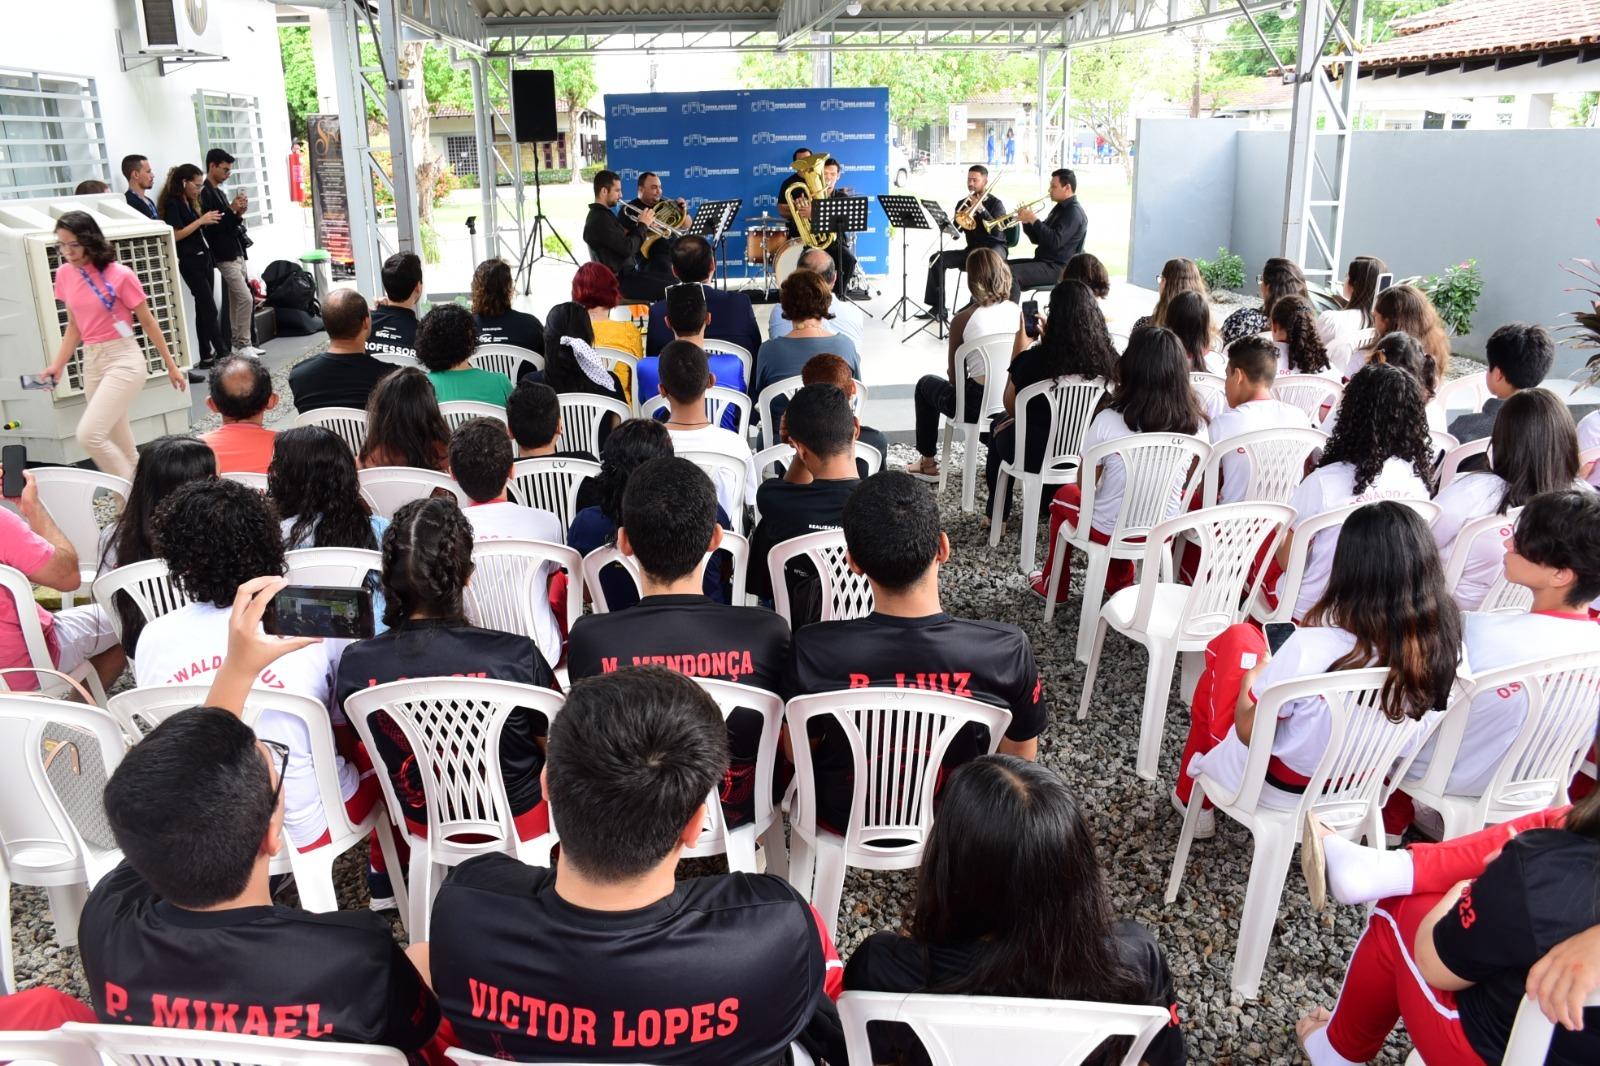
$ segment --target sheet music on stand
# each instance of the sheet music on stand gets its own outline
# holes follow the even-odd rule
[[[886,325],[892,325],[897,318],[907,322],[917,313],[927,311],[918,303],[910,299],[908,294],[906,241],[909,231],[930,229],[931,223],[923,205],[929,201],[920,201],[915,196],[903,194],[879,194],[878,200],[891,226],[899,229],[902,242],[901,256],[902,276],[902,296],[890,309],[885,320]]]
[[[829,250],[841,272],[840,251],[846,234],[862,232],[868,228],[868,211],[871,200],[863,196],[836,196],[812,201],[811,227],[814,233],[834,233],[838,238]],[[836,289],[836,296],[859,306],[864,313],[871,315],[858,301],[851,300],[841,283]]]
[[[927,212],[933,228],[946,233],[955,228],[952,220],[945,212],[941,205],[930,199],[923,199],[918,202]]]
[[[721,277],[721,288],[725,290],[727,286],[727,267],[725,249],[725,236],[742,203],[742,199],[736,198],[729,200],[708,201],[699,205],[687,228],[687,234],[703,236],[716,247],[716,259]]]

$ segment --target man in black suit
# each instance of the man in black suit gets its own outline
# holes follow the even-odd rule
[[[125,193],[125,200],[130,206],[153,219],[159,219],[159,212],[148,194],[155,181],[153,170],[147,157],[137,154],[130,154],[121,160],[121,170],[128,187]]]
[[[1005,230],[988,231],[983,225],[983,221],[1001,218],[1005,213],[1004,205],[998,197],[987,192],[989,173],[984,165],[974,165],[969,168],[967,180],[968,196],[956,202],[951,212],[952,220],[973,195],[979,197],[973,208],[974,225],[972,229],[962,231],[964,246],[930,256],[924,299],[929,311],[917,317],[948,316],[945,306],[945,278],[947,269],[963,269],[969,252],[979,248],[992,248],[1005,258],[1008,252]]]
[[[761,337],[749,297],[746,293],[720,290],[706,283],[713,276],[715,261],[710,243],[704,236],[686,235],[677,240],[671,255],[673,273],[679,282],[700,284],[704,292],[710,320],[706,335],[709,339],[731,342],[745,348],[753,359],[761,342]],[[675,338],[667,320],[666,300],[661,299],[650,306],[646,355],[659,355],[661,350]]]
[[[1018,290],[1054,285],[1058,281],[1067,261],[1083,250],[1087,231],[1087,217],[1076,197],[1076,179],[1073,170],[1063,168],[1052,172],[1048,193],[1055,206],[1042,221],[1031,208],[1022,207],[1017,214],[1025,233],[1035,244],[1034,258],[1010,262],[1010,268]]]
[[[644,239],[650,235],[646,225],[654,219],[653,211],[645,208],[638,223],[619,217],[615,210],[622,197],[620,175],[608,169],[596,173],[593,183],[595,201],[591,203],[582,234],[592,260],[606,266],[617,276],[621,293],[627,300],[649,302],[661,299],[671,279],[663,275],[637,269],[633,264]]]
[[[235,157],[221,149],[213,147],[206,155],[207,178],[200,195],[201,212],[216,211],[222,216],[216,224],[207,228],[206,239],[222,281],[225,298],[221,304],[223,333],[232,335],[233,353],[259,357],[263,352],[251,344],[254,301],[248,282],[245,264],[249,239],[246,234],[243,217],[248,207],[248,197],[241,191],[228,200],[221,187],[231,175]]]

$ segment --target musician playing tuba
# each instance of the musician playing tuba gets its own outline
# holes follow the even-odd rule
[[[815,233],[810,227],[813,200],[825,199],[829,194],[824,172],[825,156],[815,156],[807,146],[795,149],[791,164],[796,173],[790,175],[781,183],[778,194],[778,212],[787,222],[790,237],[801,240],[808,246],[827,250],[834,259],[841,287],[848,287],[858,265],[855,257],[834,234]]]
[[[968,195],[954,205],[952,216],[964,241],[963,246],[930,256],[924,299],[929,311],[917,317],[924,318],[936,316],[948,319],[948,313],[945,309],[945,277],[947,269],[964,269],[968,253],[977,248],[992,248],[1004,258],[1007,254],[1007,240],[1004,231],[991,232],[982,224],[986,221],[1002,217],[1006,209],[999,198],[988,192],[989,170],[980,164],[970,167],[967,176]]]

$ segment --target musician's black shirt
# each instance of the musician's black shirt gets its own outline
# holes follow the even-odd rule
[[[1035,222],[1024,224],[1024,231],[1036,246],[1035,255],[1036,260],[1064,264],[1073,256],[1083,251],[1087,230],[1087,216],[1076,195],[1055,205],[1046,217]]]
[[[621,279],[648,233],[641,227],[633,226],[611,209],[596,202],[590,204],[583,231],[583,240],[589,248],[593,260],[606,266]]]
[[[989,193],[981,202],[975,210],[976,224],[973,229],[963,233],[968,251],[980,248],[993,248],[1004,253],[1006,249],[1005,229],[998,229],[992,233],[985,229],[983,221],[1002,218],[1005,213],[1004,203],[996,196]],[[951,221],[969,197],[963,197],[955,203],[951,211]]]

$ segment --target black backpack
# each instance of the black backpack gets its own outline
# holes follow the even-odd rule
[[[273,308],[295,310],[314,316],[320,316],[320,306],[313,276],[298,265],[287,260],[277,260],[268,265],[262,272],[261,278],[266,290],[265,302]]]

